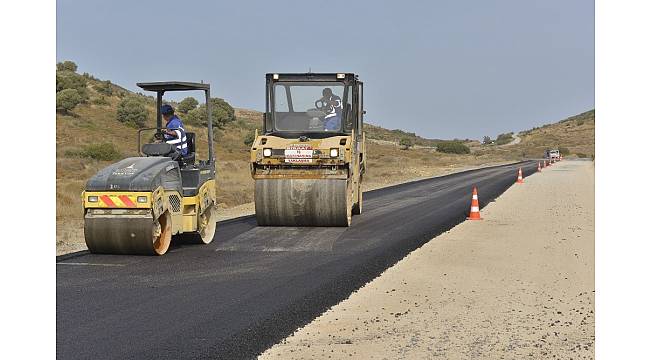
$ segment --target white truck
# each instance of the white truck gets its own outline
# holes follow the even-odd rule
[[[544,157],[545,159],[554,160],[559,160],[560,156],[560,151],[557,149],[547,149],[546,151],[545,149]]]

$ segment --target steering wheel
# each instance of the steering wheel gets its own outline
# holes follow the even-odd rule
[[[328,107],[328,103],[326,102],[321,98],[321,99],[315,101],[315,105],[316,109],[320,110],[324,110]]]
[[[165,140],[164,135],[165,133],[161,130],[154,133],[154,139],[159,141],[163,141]]]

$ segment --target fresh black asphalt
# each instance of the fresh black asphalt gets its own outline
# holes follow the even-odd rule
[[[464,220],[469,210],[472,186],[478,186],[481,207],[493,200],[514,183],[517,169],[521,165],[526,176],[536,171],[537,161],[474,170],[385,188],[364,193],[364,213],[354,217],[350,228],[306,228],[258,227],[252,215],[219,223],[215,240],[209,245],[175,244],[163,257],[94,255],[83,252],[57,258],[57,359],[246,359],[253,358],[349,295],[415,249]]]

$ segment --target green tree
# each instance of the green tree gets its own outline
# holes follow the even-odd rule
[[[56,105],[57,109],[61,109],[66,113],[68,113],[78,105],[82,101],[82,97],[76,89],[65,89],[56,93]]]
[[[404,137],[400,139],[399,144],[403,149],[407,150],[413,146],[413,143],[411,139],[406,137]]]
[[[210,100],[212,111],[212,120],[215,128],[222,129],[229,123],[235,120],[234,109],[225,100],[218,98],[211,98]],[[188,112],[184,123],[196,125],[207,126],[207,112],[206,105],[204,104]]]
[[[199,103],[198,102],[195,98],[190,96],[191,97],[187,97],[180,102],[177,108],[178,111],[184,114],[186,114],[197,107]]]
[[[76,72],[77,70],[77,65],[73,61],[65,60],[67,61],[60,62],[56,64],[57,71],[67,71]]]
[[[145,124],[148,118],[148,112],[144,104],[138,99],[134,97],[126,97],[119,102],[117,109],[117,120],[128,125],[136,127],[144,127]]]

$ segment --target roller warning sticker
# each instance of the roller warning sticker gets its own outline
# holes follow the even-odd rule
[[[313,156],[313,149],[310,145],[304,144],[292,144],[287,147],[284,152],[285,162],[290,163],[311,163]]]
[[[113,195],[107,196],[109,195],[102,195],[98,197],[106,207],[113,208],[133,208],[137,207],[135,203],[135,199],[130,197],[126,195],[121,195],[117,196]]]

